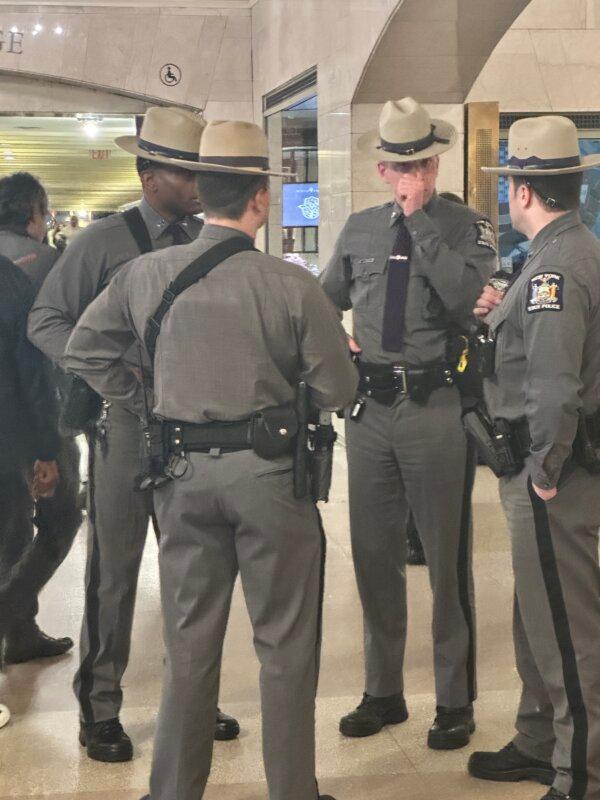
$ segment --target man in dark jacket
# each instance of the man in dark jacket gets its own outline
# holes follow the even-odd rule
[[[33,502],[38,501],[38,516],[43,517],[52,513],[52,496],[59,480],[57,461],[60,446],[54,390],[44,357],[27,339],[27,316],[34,299],[34,290],[28,278],[9,260],[0,255],[0,643],[3,639],[5,660],[14,663],[36,658],[62,655],[74,645],[70,638],[54,639],[41,632],[35,621],[37,610],[37,592],[51,573],[44,575],[46,558],[41,548],[29,548],[33,539]],[[36,551],[35,586],[24,601],[14,587],[31,586],[31,567],[25,567]],[[27,550],[27,554],[14,576],[10,573]]]

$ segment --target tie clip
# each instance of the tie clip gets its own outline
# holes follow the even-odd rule
[[[389,259],[391,260],[408,261],[409,257],[408,256],[400,255],[390,255]]]

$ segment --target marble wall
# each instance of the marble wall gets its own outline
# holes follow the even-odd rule
[[[271,0],[257,0],[252,10],[252,41],[255,115],[258,122],[262,117],[262,100],[264,95],[315,65],[318,71],[318,104],[319,176],[321,200],[320,261],[325,263],[338,233],[352,209],[352,122],[351,105],[353,95],[369,57],[399,0]]]
[[[153,101],[181,104],[197,109],[205,109],[207,117],[234,117],[248,119],[253,118],[252,91],[251,14],[250,7],[198,8],[157,7],[153,8],[84,6],[80,7],[1,5],[0,10],[0,70],[15,74],[55,77],[74,84],[108,89]],[[166,86],[160,79],[161,68],[170,62],[181,69],[181,81],[176,85]]]
[[[600,0],[532,0],[495,49],[469,94],[468,100],[499,100],[501,111],[596,111],[600,109]]]

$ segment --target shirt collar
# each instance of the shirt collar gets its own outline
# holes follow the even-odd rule
[[[220,225],[214,224],[209,224],[205,223],[198,237],[198,240],[202,240],[209,239],[217,241],[223,241],[238,236],[244,237],[254,244],[254,240],[241,230]]]
[[[581,216],[578,211],[574,210],[566,213],[551,222],[538,232],[532,241],[529,251],[528,261],[546,244],[553,238],[569,228],[582,224]]]
[[[152,239],[157,240],[167,229],[172,224],[166,221],[143,197],[138,207]],[[177,222],[191,241],[194,237],[189,228],[189,218],[185,217]]]
[[[396,201],[393,201],[392,206],[390,223],[390,227],[394,226],[398,220],[404,219],[404,213],[402,209]],[[439,201],[439,197],[434,190],[434,194],[425,206],[423,210],[427,213],[429,213],[435,209]]]

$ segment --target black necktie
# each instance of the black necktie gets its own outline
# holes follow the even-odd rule
[[[171,236],[174,245],[189,244],[190,242],[190,238],[178,222],[172,222],[163,232],[163,234],[167,234]]]
[[[410,269],[410,261],[412,246],[411,237],[402,218],[397,223],[398,227],[397,234],[392,253],[389,259],[388,270],[388,277],[383,321],[382,342],[382,347],[384,351],[398,352],[403,348],[404,336],[405,310]]]

